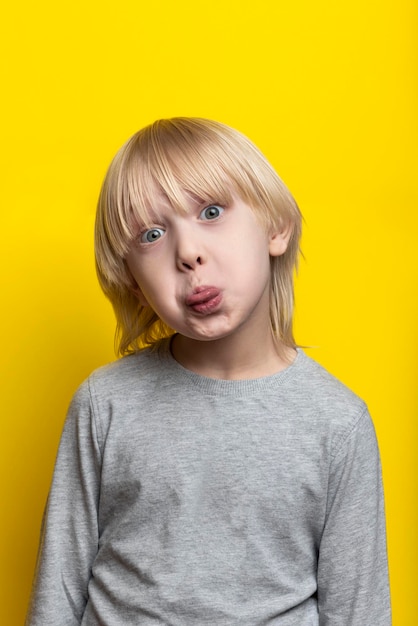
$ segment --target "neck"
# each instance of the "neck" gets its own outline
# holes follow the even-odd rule
[[[241,341],[239,337],[227,337],[211,341],[197,341],[181,335],[174,335],[171,348],[174,358],[184,367],[200,375],[215,379],[234,380],[253,379],[274,374],[286,368],[294,359],[296,354],[295,350],[286,346],[277,344],[269,332],[262,340],[247,342]]]

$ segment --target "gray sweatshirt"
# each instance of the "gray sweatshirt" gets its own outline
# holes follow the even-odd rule
[[[251,380],[225,381],[206,378],[184,369],[171,357],[166,340],[154,351],[148,350],[123,358],[93,373],[80,387],[71,404],[63,432],[44,520],[35,580],[27,626],[205,626],[387,626],[391,625],[381,470],[374,429],[364,403],[299,349],[295,363],[276,375]]]

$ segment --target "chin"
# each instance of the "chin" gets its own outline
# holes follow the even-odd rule
[[[179,331],[180,334],[189,339],[197,341],[206,342],[222,340],[228,338],[235,333],[231,330],[202,329],[201,331],[195,332],[191,332],[187,329],[185,332]]]

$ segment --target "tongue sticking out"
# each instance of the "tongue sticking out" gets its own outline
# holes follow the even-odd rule
[[[219,289],[212,287],[203,287],[198,289],[193,293],[187,297],[186,302],[190,308],[199,313],[209,313],[214,311],[220,303],[222,299],[222,295]]]
[[[206,302],[218,296],[220,292],[218,288],[212,287],[205,287],[197,290],[187,298],[187,304],[191,306],[201,303]]]

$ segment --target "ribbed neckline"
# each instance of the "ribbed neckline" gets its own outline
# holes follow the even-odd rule
[[[215,379],[203,376],[187,369],[175,360],[170,349],[170,339],[164,339],[160,343],[157,349],[157,353],[160,359],[164,364],[167,375],[173,374],[177,381],[181,381],[188,385],[192,385],[203,393],[211,395],[231,395],[240,396],[269,391],[279,388],[287,381],[293,378],[298,371],[306,364],[308,358],[302,350],[298,348],[296,357],[292,363],[278,373],[254,379],[232,380]]]

